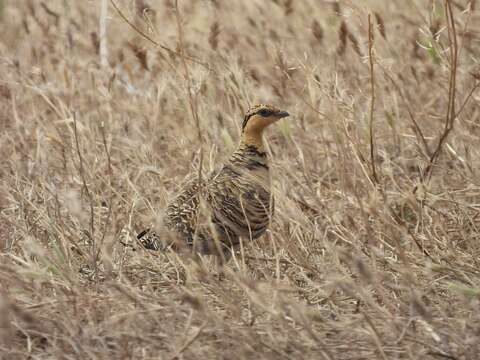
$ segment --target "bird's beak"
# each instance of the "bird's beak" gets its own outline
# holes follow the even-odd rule
[[[280,119],[281,118],[288,117],[290,114],[288,112],[284,111],[281,111],[277,113],[276,116],[276,117]]]

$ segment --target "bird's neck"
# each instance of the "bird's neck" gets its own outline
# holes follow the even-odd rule
[[[264,149],[263,143],[261,138],[254,138],[242,136],[239,146],[235,152],[231,156],[229,161],[230,165],[237,166],[245,167],[250,170],[268,170],[268,162],[267,155]]]
[[[269,182],[268,178],[269,170],[267,155],[264,148],[261,131],[257,132],[249,131],[251,132],[243,132],[241,138],[239,146],[235,152],[231,156],[228,162],[230,166],[244,176],[253,176],[252,181],[257,181],[263,185]]]
[[[248,147],[250,146],[256,148],[257,151],[261,153],[265,153],[265,149],[264,148],[262,132],[260,131],[245,131],[242,135],[241,137],[240,148],[244,147]]]

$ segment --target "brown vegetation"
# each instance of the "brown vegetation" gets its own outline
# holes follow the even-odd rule
[[[480,105],[480,12],[474,0],[352,1],[178,1],[142,0],[115,0],[119,12],[109,3],[107,16],[101,17],[101,1],[24,0],[13,2],[0,1],[0,179],[0,358],[227,359],[477,359],[480,352]],[[227,157],[236,146],[245,109],[256,102],[269,102],[293,114],[267,133],[277,210],[269,234],[255,243],[243,246],[225,268],[225,278],[219,279],[211,258],[199,263],[175,254],[144,251],[135,244],[134,234],[148,224],[161,220],[162,209],[185,175],[195,169],[207,172]]]

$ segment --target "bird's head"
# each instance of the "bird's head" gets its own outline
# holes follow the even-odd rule
[[[249,109],[245,115],[244,120],[242,126],[242,134],[261,135],[263,130],[270,125],[276,122],[282,118],[289,116],[289,113],[281,110],[271,105],[262,104],[253,106]]]

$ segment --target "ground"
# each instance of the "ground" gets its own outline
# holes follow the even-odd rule
[[[72,1],[0,0],[0,86],[0,354],[2,359],[247,359],[478,359],[480,351],[480,146],[480,91],[480,9],[477,1],[378,1],[256,0],[240,2],[227,1],[159,0]],[[292,115],[266,131],[276,209],[268,234],[252,244],[245,243],[220,274],[213,259],[144,250],[135,241],[136,232],[161,223],[163,208],[190,171],[207,172],[222,163],[236,147],[245,109],[257,102],[271,103]]]

